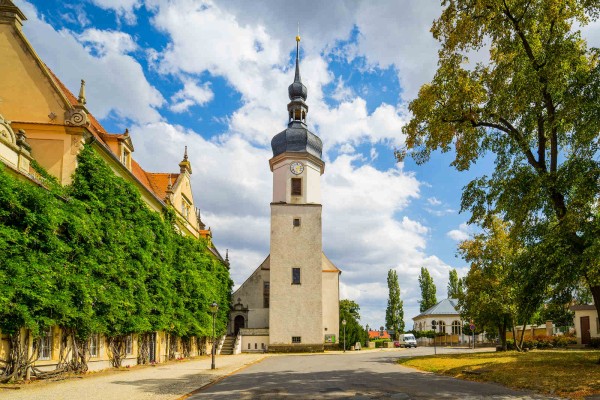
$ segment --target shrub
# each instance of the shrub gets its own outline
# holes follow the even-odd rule
[[[589,345],[588,343],[588,347],[597,349],[600,348],[600,338],[593,338],[590,341]]]
[[[381,348],[385,346],[384,344],[385,342],[389,342],[392,340],[388,339],[374,339],[376,340],[371,340],[371,342],[374,342],[376,348]]]
[[[534,337],[525,337],[522,347],[530,349],[541,349],[564,348],[571,344],[576,344],[577,342],[576,338],[572,336],[568,335],[551,336],[543,335],[537,335]],[[507,339],[507,350],[516,350],[515,342],[513,339]]]

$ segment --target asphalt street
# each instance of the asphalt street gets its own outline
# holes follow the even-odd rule
[[[419,348],[415,349],[392,349],[326,354],[294,355],[278,355],[269,357],[195,393],[190,399],[315,399],[349,398],[356,399],[548,399],[548,396],[539,395],[511,390],[498,385],[465,381],[424,372],[401,366],[396,363],[398,358],[416,355],[433,354],[433,348]],[[442,353],[473,351],[465,349],[450,349],[444,348]]]

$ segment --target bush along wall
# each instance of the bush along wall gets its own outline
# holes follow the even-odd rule
[[[42,377],[68,371],[85,372],[89,358],[88,339],[91,334],[100,333],[106,337],[112,364],[120,367],[126,335],[137,334],[142,339],[150,332],[165,331],[176,341],[180,337],[186,344],[192,339],[212,335],[212,318],[208,306],[214,300],[220,305],[216,323],[218,332],[224,332],[227,324],[232,284],[227,267],[208,250],[206,241],[179,235],[174,229],[175,213],[169,209],[162,215],[149,209],[134,186],[113,173],[109,166],[87,145],[78,156],[78,166],[70,186],[62,187],[54,182],[45,188],[17,179],[0,167],[0,255],[0,331],[7,336],[10,344],[7,360],[0,360],[0,382],[25,378],[31,374]],[[61,327],[60,360],[55,371],[43,372],[34,367],[42,333],[52,326]],[[148,360],[142,356],[140,362]]]

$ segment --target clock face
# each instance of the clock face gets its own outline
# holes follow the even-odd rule
[[[290,170],[293,174],[297,175],[301,174],[304,170],[304,165],[301,163],[297,161],[290,163]]]

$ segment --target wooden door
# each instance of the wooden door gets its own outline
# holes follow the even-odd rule
[[[589,344],[591,340],[590,325],[590,320],[589,316],[584,316],[586,317],[580,317],[580,324],[581,330],[582,344]]]

